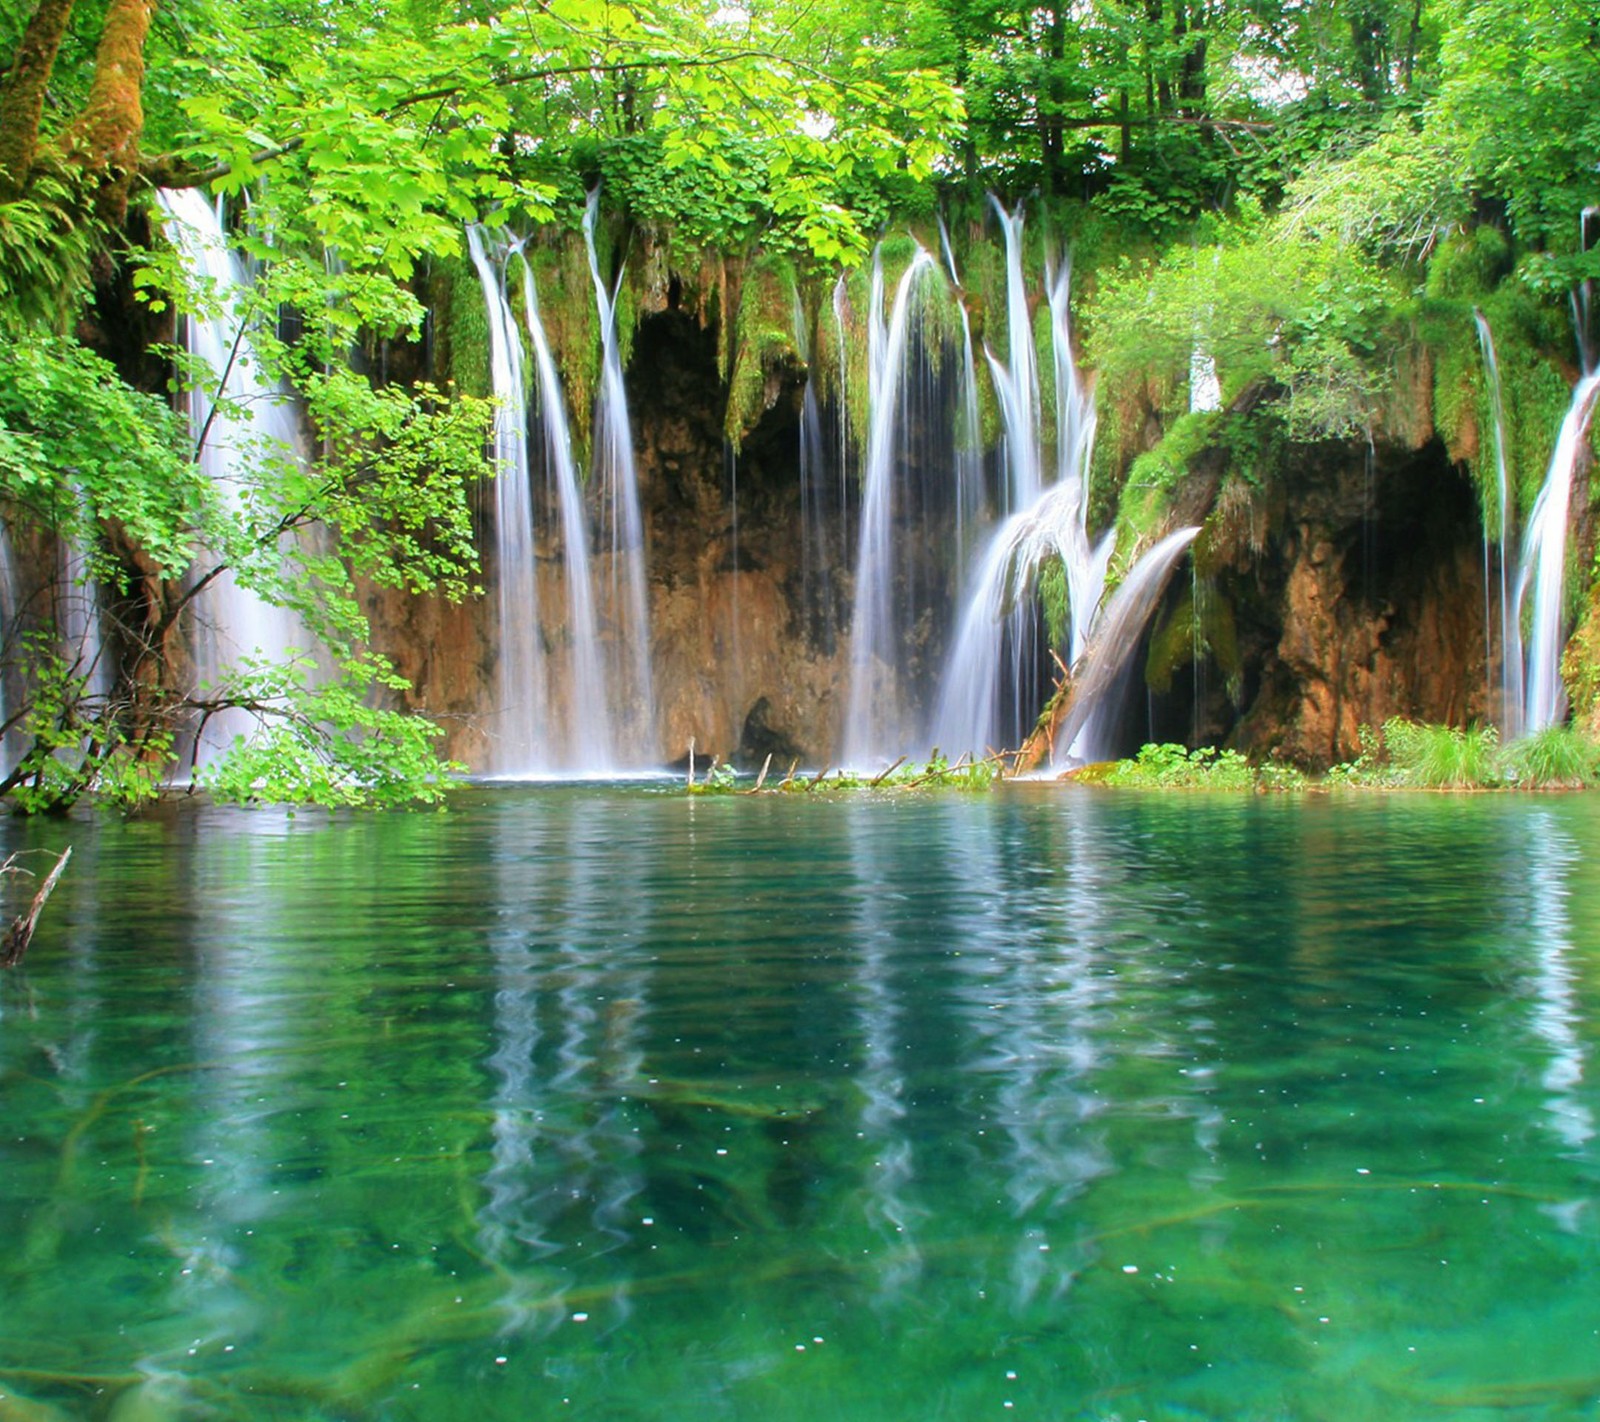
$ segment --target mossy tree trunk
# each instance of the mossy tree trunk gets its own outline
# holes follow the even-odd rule
[[[27,26],[11,66],[0,83],[0,202],[16,201],[24,191],[37,157],[40,129],[48,83],[76,0],[41,0]]]
[[[99,215],[111,228],[120,226],[125,216],[130,185],[138,166],[139,144],[143,129],[142,87],[144,76],[144,48],[157,0],[111,0],[97,50],[90,92],[83,111],[68,129],[63,146],[68,156],[99,184],[95,203]]]
[[[83,108],[51,148],[52,155],[67,160],[83,174],[97,215],[111,227],[119,226],[126,212],[129,188],[137,167],[143,117],[144,48],[157,0],[110,0],[98,45],[89,95]],[[29,22],[10,69],[0,83],[0,202],[24,197],[41,161],[41,128],[48,85],[74,6],[74,0],[41,0]]]

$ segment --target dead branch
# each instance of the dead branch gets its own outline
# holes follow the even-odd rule
[[[12,968],[20,963],[30,944],[42,911],[71,857],[72,850],[69,845],[62,853],[34,896],[27,912],[14,920],[0,947],[0,968]],[[13,872],[25,872],[15,868],[14,857],[7,860],[4,868]]]
[[[876,788],[906,761],[907,757],[904,754],[869,782],[868,788]]]

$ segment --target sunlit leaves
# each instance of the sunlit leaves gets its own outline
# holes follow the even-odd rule
[[[109,363],[71,341],[34,330],[0,342],[0,495],[67,537],[93,548],[99,521],[115,522],[163,570],[177,572],[189,559],[188,512],[199,493],[181,425],[163,401],[128,388]]]
[[[1457,0],[1445,8],[1450,22],[1441,53],[1444,80],[1432,115],[1431,133],[1459,149],[1466,171],[1481,189],[1506,198],[1516,228],[1527,243],[1571,252],[1578,244],[1578,214],[1595,200],[1594,164],[1600,149],[1600,66],[1594,5],[1564,0]]]

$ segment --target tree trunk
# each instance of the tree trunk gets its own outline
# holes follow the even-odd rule
[[[144,46],[157,0],[111,0],[97,50],[89,97],[84,108],[65,136],[63,149],[89,173],[101,176],[96,205],[99,216],[112,227],[119,227],[125,215],[130,184],[138,165],[138,150],[143,127],[142,88],[144,73]]]
[[[1155,106],[1147,102],[1147,106],[1152,112],[1169,113],[1173,111],[1173,98],[1172,89],[1163,58],[1161,68],[1155,73]],[[1146,8],[1147,34],[1155,34],[1165,39],[1165,20],[1162,0],[1147,0]],[[1147,37],[1145,50],[1147,66],[1154,70],[1155,64]]]
[[[1064,65],[1067,14],[1064,0],[1056,0],[1048,34],[1046,77],[1039,121],[1044,187],[1047,194],[1056,195],[1060,192],[1060,174],[1064,153],[1063,114],[1065,99],[1062,73]]]
[[[1206,26],[1207,18],[1203,4],[1196,5],[1192,15],[1186,15],[1183,6],[1176,6],[1174,33],[1177,38],[1190,38],[1190,43],[1181,58],[1178,90],[1179,112],[1188,118],[1204,117],[1207,84],[1206,68],[1207,40]]]
[[[14,201],[22,194],[35,161],[47,84],[76,0],[40,0],[23,36],[12,65],[0,83],[0,201]]]

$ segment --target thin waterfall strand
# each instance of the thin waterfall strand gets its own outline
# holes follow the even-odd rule
[[[1497,488],[1498,527],[1496,531],[1501,673],[1500,700],[1501,712],[1500,729],[1504,740],[1514,739],[1521,734],[1524,711],[1523,669],[1523,647],[1520,622],[1511,594],[1512,504],[1502,382],[1491,327],[1482,311],[1473,312],[1485,365],[1491,421]],[[1490,580],[1489,551],[1491,534],[1485,526],[1486,597]]]
[[[869,334],[869,432],[861,482],[861,515],[851,636],[850,691],[842,741],[844,763],[866,767],[902,740],[894,672],[899,661],[900,635],[893,608],[896,453],[903,421],[912,292],[920,278],[936,269],[930,255],[919,247],[896,289],[891,314],[884,316],[885,286],[880,253],[873,261]]]
[[[498,618],[497,711],[489,768],[498,775],[527,775],[545,767],[543,741],[549,717],[545,666],[541,655],[534,515],[526,431],[526,394],[522,345],[505,291],[503,274],[488,255],[481,227],[470,226],[467,233],[469,253],[480,280],[488,314],[491,386],[497,405],[492,433],[497,470],[495,481],[496,598]]]
[[[620,629],[614,683],[629,719],[630,762],[647,762],[655,757],[655,715],[646,576],[646,551],[629,416],[617,330],[616,288],[608,288],[600,272],[595,236],[600,195],[598,187],[590,192],[583,222],[583,231],[600,322],[602,357],[600,386],[596,401],[592,439],[594,471],[599,480],[610,540],[613,609]]]
[[[573,456],[563,388],[541,320],[534,274],[523,258],[524,323],[533,349],[547,477],[561,525],[570,675],[567,758],[570,769],[585,773],[608,773],[616,768],[613,725],[597,622],[589,553],[589,536],[581,485]]]
[[[1515,603],[1519,613],[1531,589],[1533,600],[1528,648],[1525,730],[1531,734],[1557,724],[1566,716],[1567,696],[1559,674],[1563,645],[1566,539],[1572,480],[1600,386],[1600,370],[1588,373],[1578,384],[1562,424],[1546,476],[1529,521],[1524,540]]]

